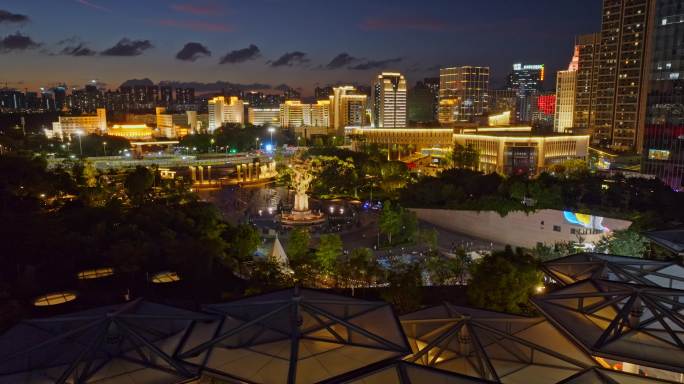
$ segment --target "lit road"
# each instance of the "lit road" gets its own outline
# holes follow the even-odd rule
[[[139,166],[150,166],[154,165],[167,168],[178,168],[192,166],[214,166],[233,165],[251,163],[258,158],[261,162],[271,161],[269,157],[253,154],[244,153],[227,156],[218,155],[210,157],[201,157],[190,155],[176,155],[146,156],[142,158],[138,158],[121,156],[95,157],[88,157],[85,160],[91,163],[97,169],[105,170],[109,169],[132,168]],[[69,161],[70,159],[61,158],[49,159],[48,165],[52,168],[56,167]]]

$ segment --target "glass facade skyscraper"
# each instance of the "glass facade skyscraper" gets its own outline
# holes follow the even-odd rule
[[[651,47],[650,53],[649,90],[647,96],[647,103],[643,153],[643,173],[655,175],[676,190],[684,191],[684,6],[681,0],[655,0],[655,12],[650,41]]]

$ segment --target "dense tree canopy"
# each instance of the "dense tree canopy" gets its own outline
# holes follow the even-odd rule
[[[635,222],[637,231],[662,225],[664,222],[681,220],[684,215],[684,194],[677,193],[657,179],[610,177],[588,174],[582,171],[568,171],[555,175],[544,173],[533,179],[522,176],[503,177],[497,174],[488,174],[462,169],[449,169],[434,177],[424,177],[400,191],[400,203],[407,207],[428,207],[473,210],[493,210],[503,214],[514,211],[526,211],[538,209],[557,209],[627,219]]]
[[[540,286],[542,276],[538,269],[533,257],[525,253],[520,249],[513,251],[509,245],[504,251],[497,251],[485,256],[473,264],[470,269],[471,278],[468,287],[468,294],[469,302],[476,307],[504,312],[517,313],[524,312],[530,296],[535,292],[535,288]]]

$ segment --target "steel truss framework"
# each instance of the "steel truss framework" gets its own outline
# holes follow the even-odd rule
[[[179,357],[201,369],[202,373],[210,376],[253,383],[315,383],[375,363],[403,357],[410,352],[398,320],[387,303],[360,300],[308,290],[290,289],[223,304],[208,306],[206,310],[221,315],[221,320],[196,329],[197,334],[190,335],[193,341],[202,340],[183,350]]]
[[[446,304],[404,316],[400,320],[414,352],[407,360],[416,363],[503,383],[530,380],[535,381],[541,374],[549,383],[561,380],[596,364],[592,358],[566,339],[550,324],[542,318],[531,318],[460,307]]]
[[[417,384],[494,384],[494,382],[473,377],[471,377],[412,363],[405,361],[396,361],[389,363],[381,364],[378,366],[373,366],[365,367],[360,370],[326,381],[321,384]]]
[[[537,308],[587,350],[598,356],[684,373],[684,291],[657,287],[600,280],[587,280],[575,283],[557,291],[531,299]]]
[[[595,253],[581,253],[546,262],[543,266],[543,271],[550,277],[563,285],[568,285],[582,280],[593,279],[601,279],[646,285],[659,286],[667,288],[684,289],[684,268],[677,263]]]
[[[216,317],[138,300],[126,304],[99,308],[56,317],[23,321],[0,337],[0,383],[86,383],[115,378],[128,382],[180,383],[197,377],[197,372],[183,364],[175,356],[190,330],[198,322],[212,320]]]
[[[656,384],[673,383],[671,382],[632,374],[614,370],[593,367],[572,376],[556,384]]]

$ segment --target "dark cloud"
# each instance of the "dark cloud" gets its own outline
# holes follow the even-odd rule
[[[199,58],[209,56],[211,56],[211,51],[205,46],[199,43],[193,42],[188,42],[176,55],[176,59],[184,61],[189,61],[193,62]]]
[[[36,48],[41,45],[28,36],[23,35],[18,32],[11,35],[6,36],[0,40],[0,52],[21,51]]]
[[[384,68],[391,64],[395,64],[401,62],[403,58],[391,58],[393,59],[379,60],[369,60],[351,67],[348,69],[357,70],[361,70],[380,69]]]
[[[117,44],[110,48],[106,50],[101,52],[100,54],[106,56],[136,56],[141,55],[144,51],[154,47],[149,40],[131,40],[127,38],[122,38]]]
[[[223,92],[232,90],[241,91],[271,90],[273,86],[269,84],[259,83],[252,83],[244,84],[221,81],[217,81],[212,83],[196,82],[163,81],[158,84],[163,85],[171,86],[174,88],[180,87],[181,88],[194,88],[197,93]]]
[[[29,21],[29,17],[26,15],[19,14],[15,14],[5,10],[0,9],[0,24],[5,23],[24,23]]]
[[[280,84],[272,88],[275,90],[282,91],[282,92],[287,91],[293,89],[293,88],[288,85],[283,83],[284,84]]]
[[[360,60],[352,56],[347,53],[341,53],[335,57],[323,68],[332,70],[341,68],[352,64]]]
[[[233,64],[240,63],[260,57],[260,49],[256,45],[252,44],[249,47],[232,51],[223,56],[220,61],[220,64]]]
[[[144,79],[131,79],[127,80],[121,84],[121,87],[127,86],[131,87],[136,86],[151,86],[155,85],[153,81],[151,79],[147,78],[142,78]]]
[[[308,63],[310,61],[308,58],[306,53],[298,51],[290,52],[284,54],[279,58],[277,60],[268,62],[272,67],[289,66],[304,64]]]
[[[97,53],[93,50],[92,50],[82,43],[75,45],[65,46],[60,52],[60,54],[65,55],[80,57],[87,56],[92,56]]]

